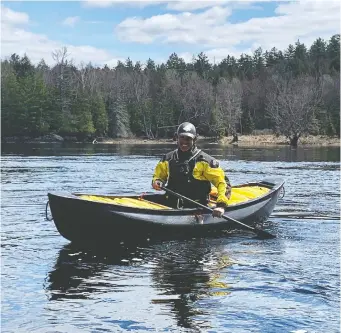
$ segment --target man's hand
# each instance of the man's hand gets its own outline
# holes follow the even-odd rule
[[[214,208],[212,213],[213,217],[221,217],[225,212],[224,208],[222,207],[218,207]]]
[[[152,183],[152,187],[156,190],[160,190],[158,191],[163,190],[160,188],[164,186],[162,185],[164,185],[162,181],[157,179],[158,180],[156,180]]]

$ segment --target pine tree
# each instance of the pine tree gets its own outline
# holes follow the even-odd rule
[[[79,138],[83,139],[87,136],[93,134],[95,130],[92,119],[91,109],[91,105],[88,96],[84,93],[80,93],[72,100],[71,113],[71,121],[68,129],[70,134],[75,135]]]
[[[308,50],[299,40],[283,51],[273,48],[264,52],[260,47],[251,55],[242,54],[238,59],[227,54],[220,63],[211,64],[207,56],[202,52],[187,63],[175,53],[172,53],[166,63],[156,64],[150,57],[144,66],[138,61],[134,64],[129,58],[124,62],[118,61],[117,66],[110,68],[106,65],[102,68],[91,65],[78,67],[69,61],[66,48],[53,52],[56,65],[50,68],[43,59],[35,67],[26,54],[22,57],[15,53],[7,60],[2,61],[1,79],[2,135],[36,136],[49,132],[64,135],[76,135],[85,137],[90,134],[116,136],[146,136],[151,138],[161,135],[171,135],[177,123],[189,119],[200,126],[201,134],[205,135],[212,133],[219,135],[227,131],[236,131],[240,125],[244,133],[257,129],[271,128],[274,124],[283,131],[286,123],[296,127],[299,121],[305,132],[324,133],[331,135],[340,135],[340,90],[339,86],[340,66],[340,35],[334,35],[327,42],[320,38],[316,39]],[[311,98],[318,99],[308,120],[304,122],[297,116],[299,104],[279,122],[265,114],[270,102],[269,97],[281,85],[281,103],[290,96],[288,103],[304,98],[303,93],[310,94],[304,85],[299,86],[300,92],[291,91],[289,85],[297,85],[297,81],[302,75],[318,83]],[[241,89],[240,107],[236,108],[238,117],[232,120],[233,124],[221,124],[217,119],[223,119],[232,110],[228,103],[234,103],[231,83],[239,79],[238,94]],[[221,91],[222,78],[226,87]],[[219,96],[219,103],[213,101]]]
[[[332,72],[340,72],[340,33],[336,35],[332,36],[327,46],[327,50],[328,58],[330,63],[329,67]]]
[[[24,106],[25,120],[25,126],[23,130],[26,134],[37,137],[37,136],[45,134],[49,131],[50,126],[49,126],[47,110],[47,100],[48,96],[47,89],[41,75],[38,73],[32,76],[24,77],[20,80],[21,99]]]
[[[327,60],[326,43],[323,39],[319,38],[318,38],[311,46],[309,50],[309,55],[311,70],[313,74],[317,76],[321,76],[322,74],[326,73],[327,67]]]
[[[34,67],[31,62],[28,58],[26,54],[21,58],[16,54],[12,54],[10,58],[10,62],[12,65],[17,78],[19,79],[28,76],[33,75],[34,71]]]
[[[26,120],[22,111],[22,103],[20,99],[20,87],[18,82],[16,76],[15,72],[10,68],[7,74],[8,75],[4,75],[4,70],[2,65],[1,86],[1,135],[4,136],[23,135],[23,128]]]
[[[297,76],[298,75],[306,74],[308,71],[308,54],[306,46],[298,40],[295,44],[294,56],[293,67],[294,74]]]
[[[184,60],[175,53],[172,53],[169,58],[166,64],[167,68],[167,69],[171,69],[175,70],[181,75],[183,75],[185,73],[186,69],[186,64]]]
[[[95,130],[95,134],[98,136],[105,136],[108,132],[108,117],[104,101],[103,100],[102,96],[98,95],[96,95],[91,98],[91,103],[90,107],[91,109],[92,119],[94,126]]]
[[[150,57],[147,61],[146,67],[145,69],[150,71],[154,71],[156,68],[155,63]]]
[[[202,52],[198,54],[197,58],[194,59],[193,65],[194,69],[198,74],[200,76],[203,78],[207,78],[208,72],[209,72],[211,68],[211,64],[210,64],[207,56]]]
[[[262,75],[264,74],[265,64],[262,48],[258,48],[254,51],[253,56],[253,62],[254,74],[253,76],[257,77]]]

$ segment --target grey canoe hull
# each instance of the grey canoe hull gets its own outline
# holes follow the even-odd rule
[[[48,193],[50,207],[53,219],[57,229],[62,236],[71,241],[83,242],[94,241],[109,241],[139,238],[170,238],[203,236],[239,228],[236,224],[221,218],[213,218],[210,212],[206,213],[199,209],[165,210],[156,210],[135,208],[84,200],[79,198],[77,194],[56,194]],[[268,219],[276,204],[281,190],[284,184],[282,180],[276,181],[265,180],[260,182],[249,183],[236,186],[240,187],[253,185],[266,186],[271,190],[263,196],[245,203],[231,206],[226,209],[225,215],[251,226],[264,222]],[[161,194],[147,194],[144,198],[152,201]],[[198,223],[197,215],[202,215],[203,223]],[[129,196],[135,198],[139,196]]]

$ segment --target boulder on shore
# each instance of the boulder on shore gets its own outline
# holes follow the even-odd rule
[[[42,138],[49,142],[63,142],[64,140],[64,138],[56,134],[50,134],[45,136]]]
[[[64,138],[56,134],[48,134],[46,135],[32,139],[29,141],[36,142],[42,142],[40,143],[46,142],[50,143],[59,142],[63,142],[64,140]]]

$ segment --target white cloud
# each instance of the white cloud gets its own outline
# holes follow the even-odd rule
[[[138,1],[110,0],[106,0],[108,1],[100,0],[88,0],[83,2],[84,6],[86,7],[90,7],[107,8],[115,5],[118,6],[127,6],[143,8],[152,5],[157,5],[161,3],[163,3],[163,1],[148,1],[142,0]]]
[[[285,49],[290,43],[294,43],[298,38],[302,43],[310,44],[318,37],[328,39],[333,34],[340,32],[340,5],[338,1],[299,1],[288,3],[281,3],[277,6],[276,15],[271,17],[253,18],[244,22],[230,23],[228,19],[232,9],[228,7],[214,7],[199,13],[193,13],[185,12],[177,14],[167,14],[149,17],[144,19],[136,17],[128,18],[121,22],[116,28],[115,32],[122,41],[142,43],[176,43],[183,46],[185,44],[199,46],[204,51],[217,59],[232,55],[238,55],[252,52],[256,47],[260,46],[265,50],[275,47],[279,49]],[[182,6],[183,9],[187,8],[184,2],[174,3],[174,6]],[[253,45],[244,48],[240,45]]]
[[[161,44],[179,44],[183,50],[185,45],[189,46],[187,51],[178,55],[190,62],[193,56],[197,55],[197,50],[204,51],[211,61],[219,62],[228,55],[239,57],[241,53],[251,53],[259,46],[266,50],[275,47],[282,50],[298,39],[308,46],[318,37],[328,39],[332,34],[339,33],[340,15],[340,4],[336,1],[308,1],[279,3],[273,17],[253,18],[245,22],[232,23],[228,21],[232,11],[238,7],[243,9],[253,7],[254,1],[231,2],[226,0],[206,2],[202,1],[198,2],[189,1],[163,2],[168,9],[182,12],[151,16],[146,18],[136,17],[129,17],[116,26],[115,32],[121,41],[156,45],[159,49]],[[45,35],[34,33],[28,30],[28,25],[32,23],[26,13],[14,11],[2,5],[1,10],[2,45],[2,57],[6,57],[14,53],[22,55],[26,52],[30,59],[36,64],[43,57],[48,64],[54,64],[51,53],[55,50],[65,46],[76,64],[90,61],[94,64],[114,66],[118,60],[124,61],[126,57],[117,57],[104,48],[98,48],[88,45],[81,46],[69,45],[57,40],[52,40]],[[127,3],[119,0],[102,2],[102,7],[114,4],[141,6],[161,3],[163,1],[135,1]],[[72,26],[79,22],[79,16],[65,18],[63,23]],[[205,9],[200,12],[192,12],[196,9]],[[149,54],[155,59],[158,55]],[[222,5],[210,7],[218,3]],[[88,6],[93,1],[87,1]]]
[[[62,21],[62,25],[73,27],[76,26],[74,25],[80,21],[80,17],[78,16],[71,16],[66,18]]]
[[[26,13],[20,12],[16,12],[2,5],[1,6],[1,23],[4,24],[25,24],[29,22],[29,17]]]
[[[169,9],[179,11],[192,11],[209,7],[227,4],[228,3],[232,1],[226,0],[213,0],[211,1],[169,1],[167,5],[167,9]]]
[[[184,60],[184,61],[188,63],[192,62],[193,57],[196,57],[196,54],[194,53],[188,52],[184,52],[177,55]]]
[[[116,26],[115,30],[119,38],[123,41],[146,43],[151,43],[160,40],[167,43],[183,43],[194,44],[203,42],[208,38],[212,38],[211,30],[220,24],[224,23],[231,12],[228,8],[218,7],[213,7],[202,13],[196,14],[185,12],[176,15],[170,14],[159,15],[144,19],[135,17],[126,19]]]
[[[48,65],[52,65],[56,62],[52,58],[52,52],[66,46],[70,55],[69,59],[73,59],[76,65],[82,62],[87,63],[91,61],[95,65],[103,65],[106,63],[114,64],[119,60],[124,60],[123,57],[116,57],[106,50],[87,45],[80,46],[68,45],[59,41],[49,39],[46,35],[34,33],[24,29],[21,25],[29,22],[29,17],[26,13],[16,12],[7,8],[2,5],[1,26],[1,58],[4,59],[14,53],[22,56],[26,53],[31,61],[36,64],[43,58]]]
[[[244,0],[210,0],[198,1],[192,0],[174,1],[160,0],[162,1],[154,0],[149,1],[143,0],[136,1],[114,0],[88,0],[83,2],[85,7],[90,7],[107,8],[113,6],[126,6],[143,8],[149,6],[161,5],[166,5],[166,9],[177,11],[193,11],[219,5],[220,6],[228,5],[234,8],[256,8],[256,6],[251,6],[252,3],[259,2],[270,1],[272,0],[258,0],[254,1]]]

